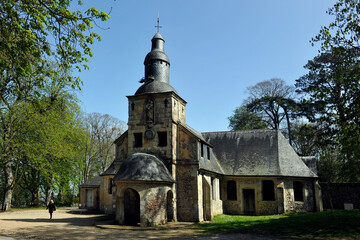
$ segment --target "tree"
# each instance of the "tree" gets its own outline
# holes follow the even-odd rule
[[[328,51],[335,47],[355,48],[359,48],[360,32],[360,4],[358,1],[350,0],[338,0],[333,7],[329,8],[327,12],[330,15],[335,17],[335,20],[328,25],[321,27],[319,34],[312,39],[312,44],[319,42],[321,43],[321,51]]]
[[[115,157],[115,148],[113,143],[117,137],[118,137],[124,132],[126,128],[126,124],[118,119],[108,114],[92,113],[88,114],[85,120],[86,126],[87,139],[84,146],[83,171],[83,181],[86,182],[89,178],[93,176],[98,175],[106,170]]]
[[[307,64],[305,67],[309,69],[309,73],[298,80],[297,85],[299,88],[299,92],[307,93],[307,99],[303,101],[311,102],[314,106],[313,109],[315,117],[314,119],[321,127],[321,137],[324,145],[332,146],[332,148],[339,148],[337,160],[342,159],[348,167],[342,170],[348,181],[359,181],[360,164],[359,160],[360,156],[359,150],[360,142],[358,138],[360,130],[359,128],[360,120],[359,107],[358,102],[360,101],[359,72],[358,56],[353,55],[353,62],[351,65],[346,52],[350,50],[333,48],[333,51],[320,54]]]
[[[343,154],[343,158],[339,157],[336,159],[342,159],[347,163],[348,169],[343,173],[348,177],[348,181],[358,181],[360,169],[360,153],[358,149],[360,148],[360,141],[358,138],[360,131],[360,107],[358,103],[360,102],[360,77],[359,60],[360,52],[354,49],[334,48],[331,51],[322,53],[308,62],[305,66],[309,71],[309,73],[296,80],[299,93],[304,93],[306,97],[303,102],[314,105],[312,109],[314,117],[315,118],[311,120],[316,122],[320,127],[322,142],[323,146],[339,147],[339,154]],[[348,60],[351,51],[352,61]]]
[[[326,139],[331,149],[337,149],[337,161],[341,160],[346,167],[342,169],[343,178],[347,181],[360,181],[360,141],[359,137],[360,131],[360,108],[359,104],[360,100],[360,50],[359,46],[360,28],[360,4],[358,1],[346,0],[339,0],[335,5],[328,10],[329,14],[335,17],[335,20],[327,26],[322,27],[318,35],[312,39],[312,43],[321,42],[321,53],[304,66],[309,70],[309,73],[298,79],[296,84],[298,91],[305,94],[305,100],[302,101],[313,104],[314,117],[313,121],[322,126],[321,133],[321,138]]]
[[[41,0],[28,1],[24,0],[3,0],[0,4],[0,47],[1,51],[0,56],[0,72],[13,77],[5,78],[2,87],[12,87],[12,82],[16,82],[20,77],[29,78],[32,71],[41,72],[45,75],[49,71],[44,72],[48,59],[44,56],[49,56],[57,62],[61,68],[67,70],[74,66],[78,69],[87,68],[86,62],[88,61],[87,56],[93,56],[89,45],[93,44],[95,39],[100,40],[100,35],[92,31],[94,22],[98,19],[102,21],[109,19],[109,15],[94,8],[90,8],[84,12],[78,10],[74,11],[70,11],[71,0],[51,0],[47,1]],[[69,75],[69,80],[73,86],[79,86],[80,82],[78,78]],[[40,78],[36,83],[40,85],[43,81]]]
[[[229,128],[233,131],[242,130],[261,129],[265,129],[267,128],[267,124],[255,113],[249,111],[243,106],[236,108],[233,113],[233,115],[228,118],[229,122]]]
[[[60,169],[68,169],[74,165],[71,160],[73,159],[74,151],[77,147],[74,137],[81,130],[81,126],[77,121],[76,116],[78,109],[76,97],[73,92],[69,92],[69,86],[65,85],[61,78],[48,82],[43,88],[40,96],[29,101],[18,101],[9,111],[5,111],[0,115],[4,121],[1,122],[2,130],[7,126],[11,126],[11,131],[2,131],[2,135],[0,145],[3,150],[8,148],[8,151],[2,151],[8,155],[3,155],[2,161],[4,161],[5,195],[2,205],[11,204],[12,193],[15,187],[20,183],[22,187],[32,191],[38,192],[40,182],[40,178],[50,180],[65,176]],[[28,182],[28,177],[34,177],[38,181]],[[11,133],[11,139],[7,138],[9,133]],[[11,125],[8,119],[12,119]],[[27,185],[32,188],[23,187]]]
[[[297,117],[298,105],[293,99],[294,91],[294,87],[287,85],[285,81],[277,78],[274,78],[269,80],[263,81],[259,83],[254,86],[248,88],[250,96],[245,102],[246,104],[247,110],[260,115],[264,122],[268,124],[272,129],[278,129],[283,119],[286,119],[287,124],[288,134],[290,145],[292,140],[291,135],[291,129],[290,120]]]
[[[292,127],[293,147],[299,156],[318,156],[320,153],[319,149],[318,130],[316,125],[310,123],[300,122],[295,122]]]
[[[5,0],[0,2],[0,121],[0,132],[1,136],[0,149],[0,164],[3,168],[5,181],[4,200],[1,209],[5,211],[11,207],[11,200],[17,173],[17,167],[21,160],[17,146],[17,139],[22,137],[20,133],[22,128],[19,123],[24,116],[20,114],[25,103],[37,101],[42,95],[44,86],[52,79],[58,79],[59,73],[67,73],[69,69],[75,68],[79,70],[88,68],[86,64],[88,56],[92,56],[90,46],[96,39],[100,40],[100,36],[92,31],[92,25],[98,19],[104,21],[108,19],[109,15],[94,8],[91,8],[84,12],[69,10],[71,1],[51,0],[47,1],[39,0],[30,1],[20,0]],[[68,74],[57,82],[73,88],[79,88],[81,83],[79,78]],[[52,67],[52,60],[57,63],[56,68]]]

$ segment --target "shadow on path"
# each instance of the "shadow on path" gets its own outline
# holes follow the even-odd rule
[[[22,222],[41,223],[63,223],[76,226],[90,226],[94,225],[95,222],[102,221],[109,219],[108,217],[104,216],[97,216],[93,217],[83,218],[80,219],[75,217],[73,218],[64,218],[56,219],[56,217],[52,219],[42,218],[35,218],[29,219],[31,218],[25,219],[27,218],[21,219],[0,219],[3,221],[11,221]]]

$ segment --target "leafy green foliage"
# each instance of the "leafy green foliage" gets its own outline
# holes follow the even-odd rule
[[[317,123],[320,128],[322,144],[324,151],[323,157],[328,160],[327,153],[336,154],[336,161],[342,162],[342,179],[346,181],[360,181],[360,104],[360,50],[359,46],[360,30],[360,2],[351,0],[338,0],[333,7],[328,10],[329,14],[335,17],[335,20],[328,25],[321,28],[320,32],[316,37],[312,39],[312,43],[321,42],[321,48],[320,54],[308,62],[305,66],[310,72],[298,79],[296,84],[299,93],[305,93],[304,103],[313,106],[308,110],[312,112],[313,117],[311,120]]]
[[[308,123],[302,122],[295,122],[292,126],[293,147],[299,156],[318,156],[320,152],[319,149],[320,149],[319,145],[318,130],[316,125]]]
[[[280,125],[285,118],[287,129],[287,134],[290,144],[292,143],[291,130],[291,120],[297,117],[300,112],[299,104],[294,100],[294,87],[286,84],[284,80],[276,78],[272,79],[260,82],[253,86],[248,87],[249,95],[248,99],[244,101],[244,105],[246,108],[247,112],[250,112],[261,118],[261,119],[269,128],[274,129],[280,129]]]
[[[360,169],[360,141],[359,137],[360,129],[360,107],[358,103],[360,102],[360,73],[359,62],[360,52],[356,49],[346,49],[341,47],[339,48],[333,48],[331,51],[320,54],[308,62],[305,66],[310,72],[295,81],[298,88],[298,92],[306,94],[306,98],[302,102],[312,106],[311,110],[314,117],[312,121],[316,122],[319,127],[323,148],[334,151],[335,149],[339,153],[338,160],[342,160],[348,167],[344,171],[344,176],[347,176],[347,181],[358,181]]]
[[[27,1],[23,0],[5,0],[0,2],[0,72],[5,73],[8,77],[6,78],[2,87],[8,87],[19,78],[29,78],[32,71],[40,72],[49,77],[50,73],[44,69],[48,61],[46,57],[50,57],[55,60],[62,69],[69,69],[74,66],[79,70],[83,69],[87,69],[88,56],[92,56],[90,45],[94,43],[94,40],[101,40],[100,36],[92,30],[94,21],[98,19],[102,21],[109,19],[109,15],[94,8],[89,9],[83,13],[77,10],[73,11],[69,11],[71,1],[51,0],[52,1],[36,0]],[[69,76],[68,80],[73,87],[79,87],[80,79]],[[41,85],[43,81],[41,78],[36,81],[36,86]],[[16,77],[15,79],[8,76]]]
[[[97,20],[106,21],[109,15],[94,8],[91,8],[84,12],[70,10],[71,0],[2,0],[0,4],[0,144],[0,165],[5,172],[2,176],[4,188],[4,197],[2,209],[7,211],[11,206],[12,192],[23,176],[33,170],[41,172],[41,180],[47,182],[47,190],[54,180],[64,178],[63,170],[73,166],[74,144],[78,139],[79,124],[74,123],[75,118],[72,112],[76,103],[66,91],[73,89],[80,88],[81,82],[79,78],[71,74],[71,70],[76,69],[80,71],[87,68],[88,57],[93,56],[90,46],[96,40],[100,40],[100,36],[93,31],[93,25]]]
[[[341,46],[351,48],[359,46],[360,32],[360,4],[358,1],[350,0],[339,0],[326,12],[330,15],[335,17],[335,20],[327,26],[323,26],[320,31],[319,34],[312,39],[313,44],[316,42],[321,42],[321,51],[327,51],[332,49],[330,48]]]
[[[242,106],[243,107],[239,107],[234,110],[233,115],[228,118],[229,122],[229,128],[234,131],[241,130],[261,129],[265,129],[267,128],[267,124],[261,119],[262,118],[255,113],[254,113],[247,110],[246,107]]]

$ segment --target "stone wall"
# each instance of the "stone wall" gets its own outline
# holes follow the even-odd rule
[[[108,176],[103,176],[103,180],[101,185],[100,186],[100,210],[101,210],[105,213],[110,214],[115,213],[115,209],[113,207],[113,201],[112,192],[114,188],[113,187],[111,193],[109,193],[109,189],[110,179],[114,178],[113,177],[112,175],[106,175]]]
[[[198,143],[197,138],[196,138],[190,133],[180,125],[178,125],[177,136],[177,157],[178,161],[185,160],[189,160],[196,161],[197,163],[198,155]]]
[[[79,194],[79,208],[93,209],[98,210],[99,208],[99,188],[97,187],[80,187]],[[87,202],[90,200],[92,202]]]
[[[195,221],[193,222],[201,221],[203,216],[202,209],[199,208],[199,203],[202,207],[202,183],[201,176],[198,175],[198,170],[199,166],[197,152],[198,152],[197,145],[197,139],[190,133],[180,125],[178,125],[177,132],[177,141],[176,180],[177,217],[179,221]]]
[[[315,185],[314,187],[315,180],[311,179],[289,178],[287,178],[283,180],[284,196],[284,211],[286,212],[290,211],[291,212],[305,212],[316,211],[314,189]],[[295,201],[294,196],[294,190],[293,185],[294,181],[298,181],[302,183],[303,187],[303,201]]]
[[[82,187],[80,187],[79,192],[79,207],[80,209],[85,208],[86,204],[86,189]]]
[[[115,161],[121,161],[125,160],[128,156],[128,132],[127,130],[124,134],[115,141],[116,146],[115,148],[116,150]]]
[[[212,192],[211,199],[212,209],[212,213],[213,215],[222,214],[223,212],[223,202],[220,198],[220,179],[215,177],[212,177],[211,180]]]
[[[124,194],[127,189],[131,189],[137,192],[139,196],[140,222],[140,226],[150,226],[154,225],[165,224],[167,221],[168,208],[173,209],[175,208],[172,206],[168,206],[168,191],[172,191],[172,187],[168,184],[160,183],[131,182],[124,182],[116,181],[116,203],[117,207],[116,212],[116,221],[120,224],[124,224],[126,219],[124,218],[126,217],[124,211],[129,206],[125,206]]]
[[[360,209],[360,183],[331,183],[330,188],[334,209],[344,209],[344,205],[345,203],[349,203],[353,204],[353,208],[356,209]],[[323,204],[325,209],[330,209],[329,190],[327,183],[320,183],[322,191],[323,199]]]
[[[277,188],[277,178],[273,177],[224,177],[221,183],[221,195],[223,203],[224,209],[224,214],[246,214],[245,199],[244,190],[254,190],[254,200],[255,214],[260,215],[277,214],[279,210],[278,207],[280,197]],[[274,185],[274,200],[263,200],[262,184],[264,180],[269,180],[273,181]],[[227,200],[227,182],[228,180],[236,181],[236,200]]]
[[[199,221],[208,221],[212,219],[214,215],[221,214],[223,213],[223,206],[222,201],[220,198],[220,192],[219,179],[214,176],[209,175],[204,173],[202,174],[198,174],[198,190],[197,205],[199,216]]]
[[[177,136],[176,130],[174,133],[174,123],[185,122],[185,104],[187,103],[174,93],[161,93],[156,94],[129,96],[129,110],[128,131],[127,154],[130,155],[134,153],[141,152],[153,154],[158,156],[167,161],[171,161],[175,159],[173,154],[176,150],[173,139],[173,138]],[[135,141],[134,134],[137,133],[142,133],[142,146],[138,147],[134,146]],[[166,146],[162,146],[159,144],[160,140],[158,133],[161,132],[166,132]],[[150,111],[147,105],[151,105]],[[121,149],[119,146],[119,155],[120,155]],[[153,136],[148,137],[148,133]]]
[[[177,175],[176,183],[177,209],[177,217],[178,221],[192,221],[196,222],[201,220],[199,219],[200,215],[198,206],[200,201],[199,196],[199,191],[202,192],[198,185],[198,167],[196,162],[185,162],[178,159],[176,167],[176,177]]]

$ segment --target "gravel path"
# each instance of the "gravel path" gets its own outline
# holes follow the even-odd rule
[[[135,227],[127,227],[116,225],[110,225],[105,222],[100,222],[103,217],[99,215],[79,214],[74,214],[70,213],[71,209],[59,209],[53,213],[53,219],[50,221],[48,212],[45,210],[29,210],[9,212],[0,212],[0,239],[8,239],[4,236],[12,237],[18,239],[50,240],[55,239],[87,239],[91,240],[100,239],[130,239],[134,240],[141,239],[201,239],[205,240],[216,239],[222,239],[233,240],[237,239],[272,240],[276,238],[266,236],[245,234],[219,234],[205,235],[202,231],[192,227],[192,223],[176,223],[156,228],[150,229]]]

